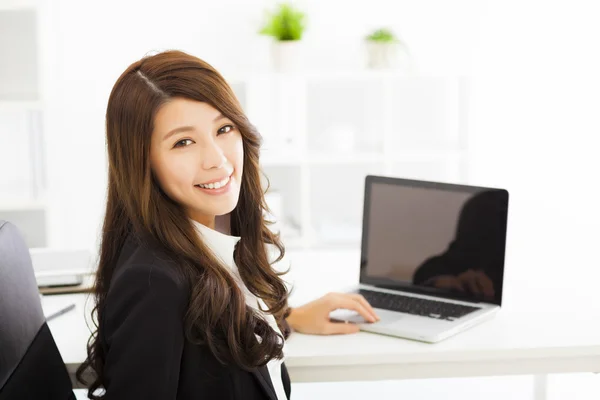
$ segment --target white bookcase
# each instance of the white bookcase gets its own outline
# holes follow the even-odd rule
[[[263,137],[262,167],[271,184],[268,194],[280,205],[274,215],[279,220],[284,241],[289,248],[356,247],[360,245],[365,175],[372,174],[441,181],[466,183],[468,166],[467,107],[469,81],[463,77],[409,77],[391,72],[360,71],[344,73],[258,74],[241,77],[226,76],[248,115]]]
[[[32,0],[0,0],[0,172],[0,219],[9,220],[18,226],[23,233],[29,247],[44,247],[47,243],[47,208],[44,200],[45,182],[44,175],[43,98],[41,86],[42,76],[40,43],[42,34],[40,27],[41,18],[37,1]]]

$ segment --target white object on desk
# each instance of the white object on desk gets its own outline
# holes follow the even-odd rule
[[[48,286],[56,286],[79,285],[83,282],[83,277],[91,272],[91,253],[87,250],[61,250],[46,248],[31,248],[30,252],[37,283],[39,287]]]

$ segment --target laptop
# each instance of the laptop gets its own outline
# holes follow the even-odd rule
[[[502,301],[509,193],[501,189],[368,175],[365,180],[365,188],[360,273],[359,285],[349,291],[362,294],[376,310],[381,319],[375,323],[368,323],[358,314],[349,310],[336,310],[329,315],[333,321],[357,323],[363,331],[434,343],[454,335],[490,318],[501,308]]]

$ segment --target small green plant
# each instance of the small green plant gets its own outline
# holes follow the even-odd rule
[[[386,43],[395,43],[399,42],[399,41],[391,30],[383,28],[376,30],[366,37],[367,40],[375,42]]]
[[[259,33],[262,34],[274,37],[277,41],[292,41],[301,40],[304,31],[306,26],[305,23],[306,16],[304,12],[296,9],[289,3],[280,3],[277,8],[276,12],[272,13],[267,12],[267,21]]]

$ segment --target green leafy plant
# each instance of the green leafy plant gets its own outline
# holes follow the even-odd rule
[[[370,41],[384,43],[395,43],[399,42],[394,33],[390,30],[385,28],[380,29],[376,30],[367,36],[366,39]]]
[[[293,41],[300,40],[306,27],[305,22],[306,16],[304,12],[296,9],[289,3],[280,3],[277,8],[276,12],[272,13],[267,12],[267,20],[263,27],[258,33],[274,37],[277,41]]]

